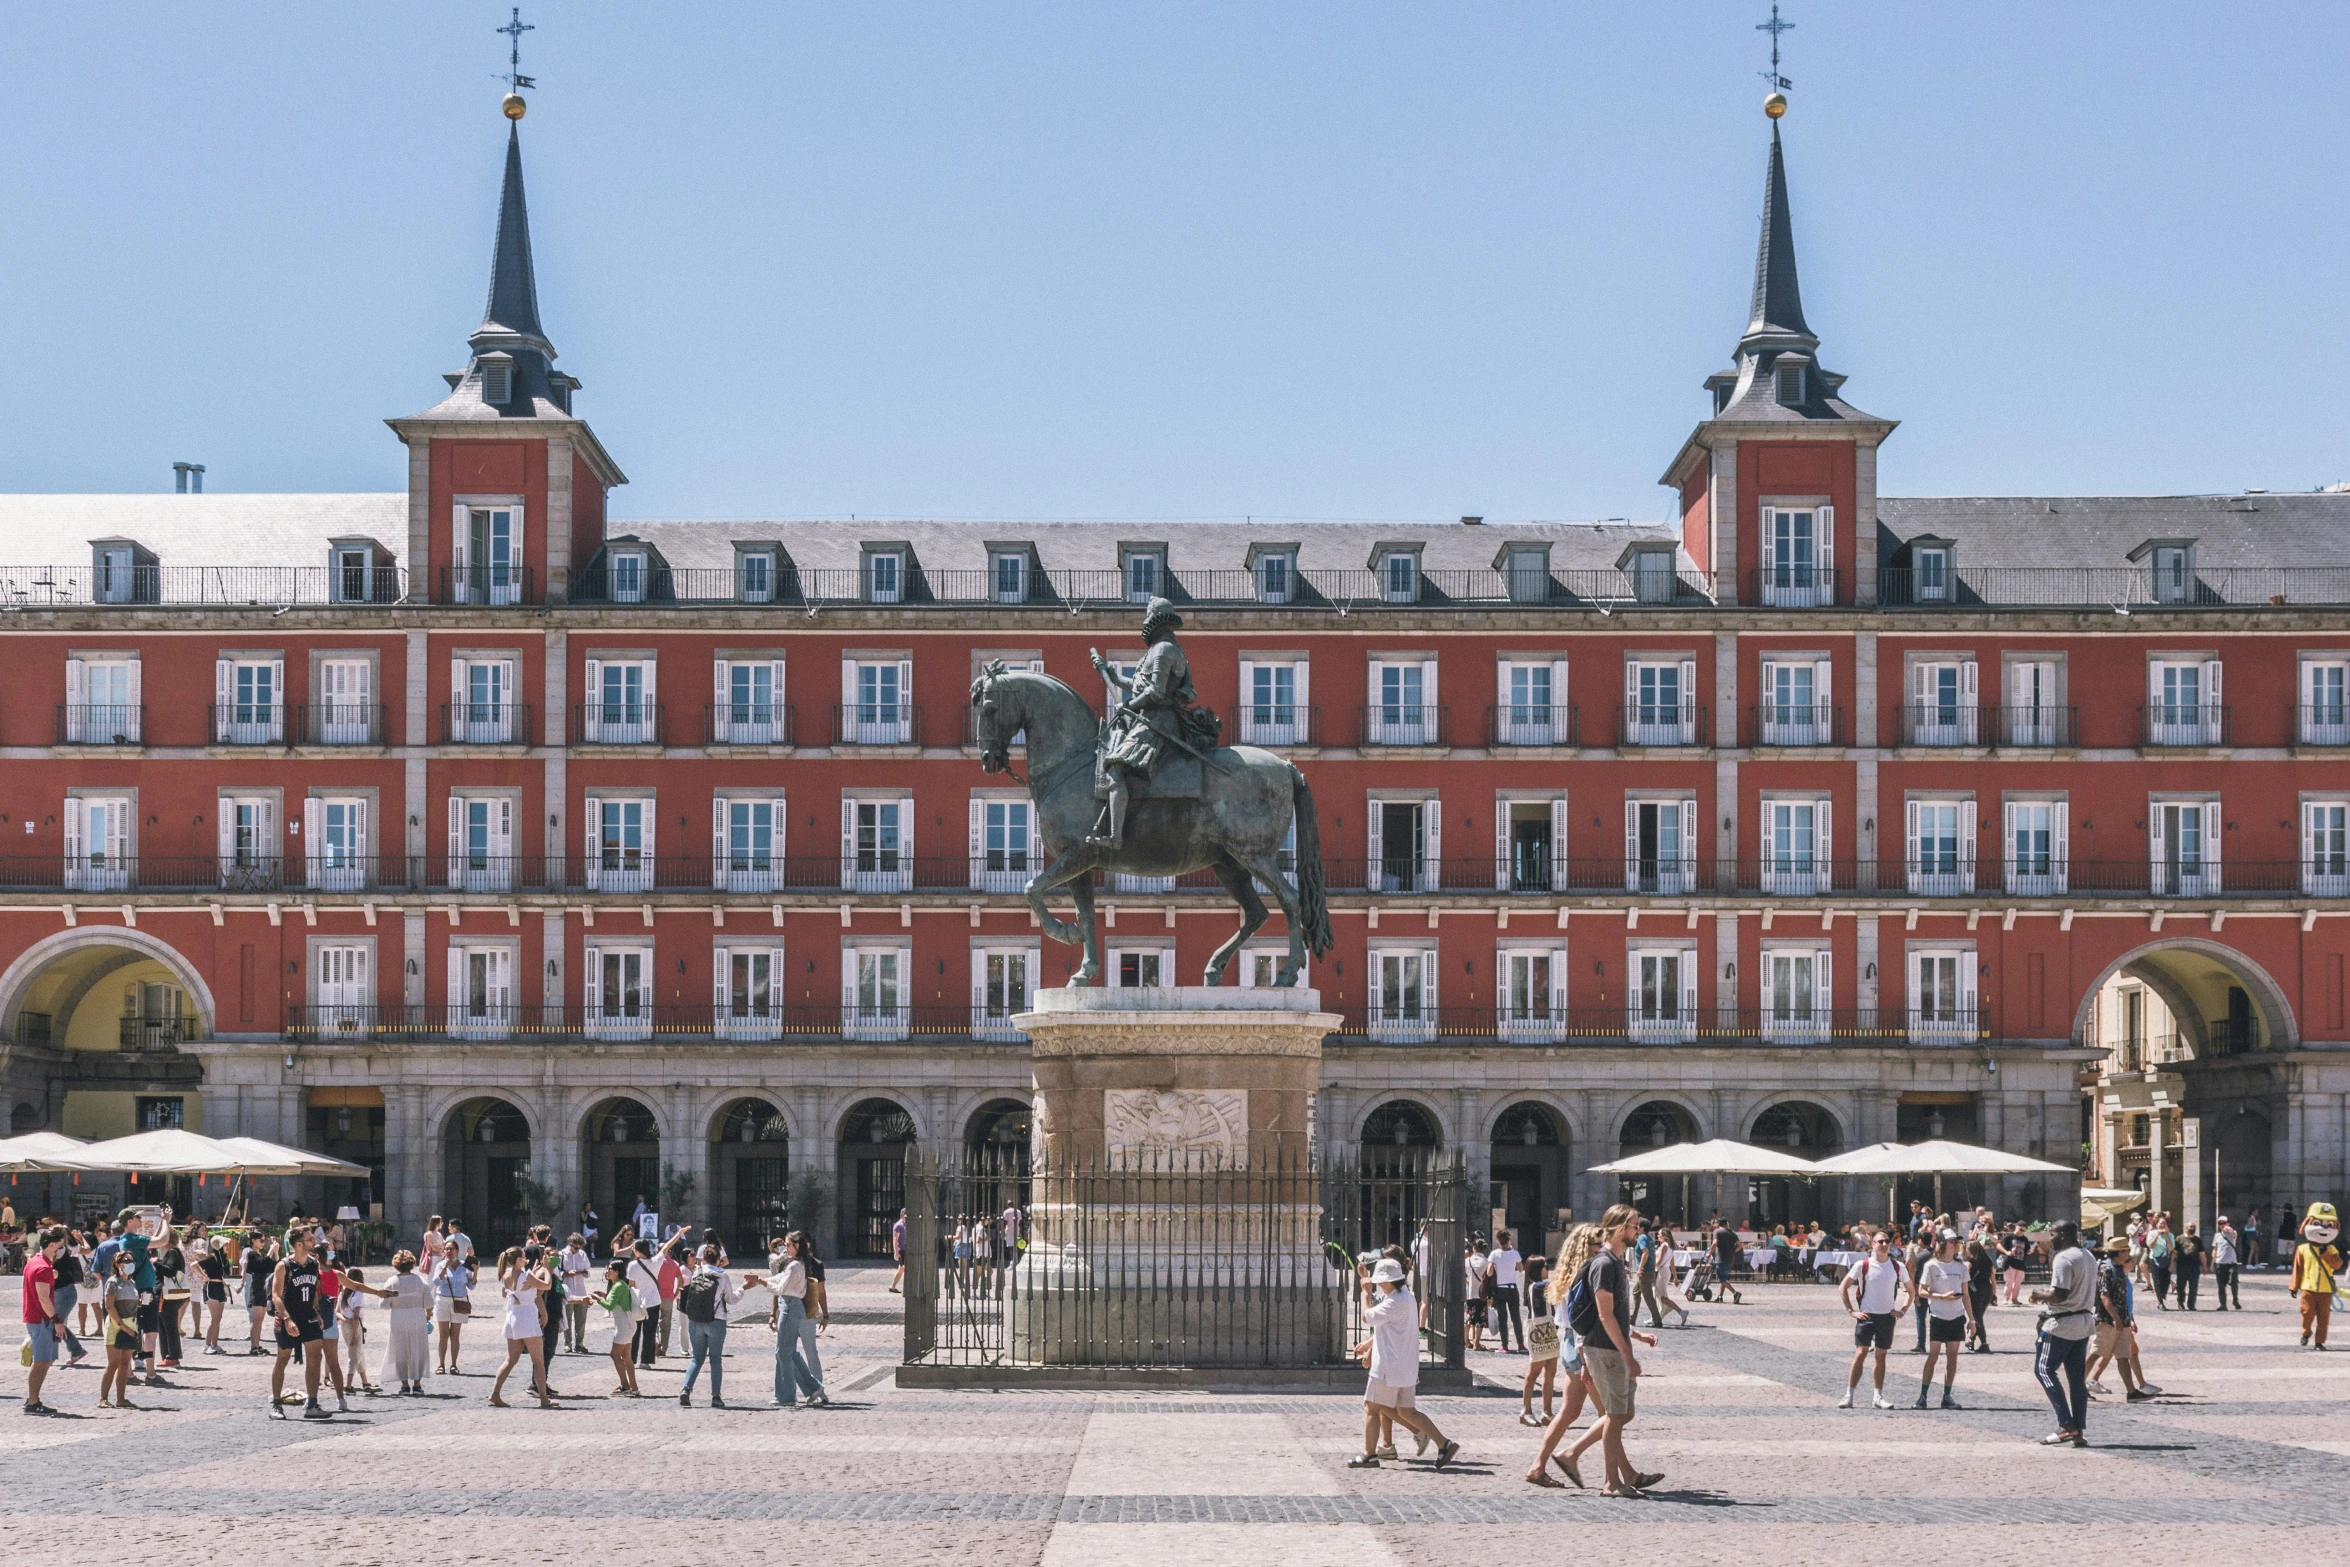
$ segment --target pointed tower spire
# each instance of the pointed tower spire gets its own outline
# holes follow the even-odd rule
[[[1751,319],[1739,346],[1741,355],[1762,347],[1818,346],[1803,316],[1783,152],[1778,123],[1773,119],[1765,196],[1756,264]]]
[[[552,356],[539,317],[519,137],[519,123],[510,126],[488,296],[483,321],[472,338],[477,346],[484,337],[498,337],[506,347],[520,339]]]

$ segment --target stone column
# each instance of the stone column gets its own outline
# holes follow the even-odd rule
[[[2211,1230],[2210,1215],[2206,1210],[2206,1193],[2205,1168],[2207,1157],[2202,1145],[2203,1121],[2201,1117],[2181,1115],[2182,1172],[2179,1221],[2181,1228],[2190,1223],[2196,1225],[2200,1236],[2208,1237]]]
[[[425,1123],[422,1088],[398,1083],[384,1088],[386,1119],[385,1219],[392,1225],[396,1239],[420,1233],[427,1217],[439,1209],[443,1162],[439,1140]]]

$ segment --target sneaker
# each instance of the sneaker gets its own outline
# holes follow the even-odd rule
[[[1418,1432],[1413,1433],[1416,1446],[1416,1456],[1425,1457],[1431,1441],[1426,1434]]]
[[[1347,1467],[1351,1469],[1375,1469],[1381,1467],[1381,1460],[1376,1456],[1367,1454],[1354,1456],[1348,1460]]]
[[[1928,1406],[1928,1394],[1922,1390],[1917,1397],[1912,1407],[1918,1410],[1925,1410]]]
[[[269,1407],[270,1414],[273,1418],[282,1419],[289,1418],[283,1400],[273,1399]]]
[[[29,1416],[46,1416],[54,1413],[50,1406],[38,1401],[27,1401],[23,1406],[23,1412]]]
[[[2161,1386],[2147,1381],[2142,1380],[2140,1386],[2143,1391],[2150,1395],[2159,1395],[2164,1391]]]
[[[713,1397],[710,1403],[710,1408],[723,1409],[727,1407],[721,1398]]]
[[[2100,1380],[2092,1379],[2084,1383],[2088,1392],[2096,1396],[2107,1396],[2110,1391]]]
[[[1434,1462],[1436,1470],[1443,1470],[1456,1458],[1460,1450],[1460,1444],[1454,1440],[1448,1440],[1439,1448]]]
[[[2040,1439],[2038,1445],[2055,1447],[2074,1445],[2077,1439],[2074,1433],[2063,1431],[2056,1431]]]
[[[1853,1390],[1848,1389],[1846,1393],[1838,1402],[1835,1407],[1842,1409],[1850,1409],[1854,1407],[1855,1396]]]
[[[690,1394],[686,1393],[681,1393],[678,1398],[678,1402],[681,1407],[690,1407]]]
[[[319,1404],[312,1402],[306,1405],[303,1418],[307,1420],[325,1420],[333,1418],[331,1414]]]
[[[1948,1391],[1944,1391],[1938,1407],[1947,1410],[1959,1410],[1963,1408]]]
[[[1890,1410],[1896,1407],[1879,1392],[1873,1395],[1871,1408],[1879,1410]]]
[[[1399,1456],[1397,1449],[1393,1443],[1387,1443],[1378,1448],[1373,1456],[1383,1460],[1397,1460]]]

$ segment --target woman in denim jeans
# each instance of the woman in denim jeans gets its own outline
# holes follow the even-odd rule
[[[723,1409],[723,1361],[729,1317],[728,1313],[740,1293],[723,1264],[723,1253],[717,1244],[703,1245],[692,1273],[680,1290],[681,1301],[687,1291],[709,1279],[710,1308],[715,1312],[711,1320],[700,1320],[681,1308],[691,1360],[679,1398],[680,1406],[690,1406],[692,1391],[705,1362],[710,1372],[710,1406]]]
[[[774,1378],[774,1398],[779,1407],[795,1407],[803,1391],[810,1406],[829,1402],[820,1382],[820,1370],[813,1343],[813,1324],[808,1317],[811,1248],[805,1232],[793,1231],[785,1239],[785,1265],[772,1283],[774,1299],[769,1322],[777,1333]]]

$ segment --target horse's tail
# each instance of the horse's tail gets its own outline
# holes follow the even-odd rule
[[[1291,763],[1293,811],[1297,854],[1297,881],[1304,939],[1311,953],[1317,958],[1326,955],[1334,946],[1325,889],[1315,806],[1312,793],[1303,773]]]

